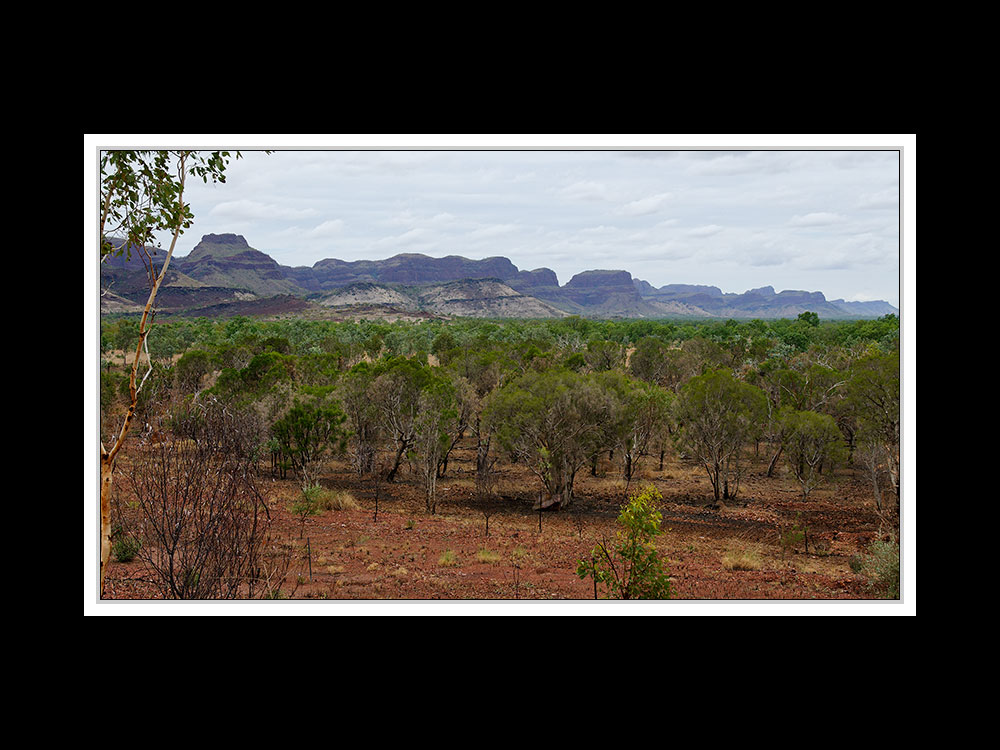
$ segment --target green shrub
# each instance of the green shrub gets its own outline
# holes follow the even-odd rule
[[[852,572],[859,574],[863,573],[864,567],[864,557],[859,554],[853,554],[849,560],[849,566]]]
[[[327,492],[320,484],[317,483],[303,486],[301,493],[296,502],[288,509],[294,514],[300,517],[319,515],[323,509],[322,504],[324,496]]]
[[[618,519],[619,528],[616,542],[610,549],[603,541],[593,548],[590,560],[579,560],[577,574],[582,579],[590,576],[607,587],[610,597],[621,599],[669,599],[671,594],[668,571],[659,558],[651,540],[660,533],[661,514],[657,507],[663,496],[650,484],[644,491],[634,496],[624,505]]]
[[[118,533],[112,546],[112,551],[117,561],[125,563],[132,561],[138,553],[141,546],[141,542],[130,535],[123,533]]]
[[[782,549],[782,557],[791,552],[794,552],[797,545],[807,539],[808,527],[801,523],[801,513],[797,513],[794,523],[790,526],[784,526],[779,531],[779,542]]]
[[[897,540],[892,538],[888,540],[876,539],[870,544],[862,564],[862,573],[868,580],[870,587],[880,593],[886,599],[900,599],[900,548]]]

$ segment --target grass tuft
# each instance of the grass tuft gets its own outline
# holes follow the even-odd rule
[[[495,564],[499,563],[501,559],[501,555],[493,551],[483,548],[478,551],[476,557],[479,562],[490,564]]]
[[[760,570],[763,566],[759,546],[747,543],[740,543],[726,550],[722,557],[722,564],[724,569],[729,570]]]

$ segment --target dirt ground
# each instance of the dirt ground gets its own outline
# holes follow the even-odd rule
[[[587,467],[577,474],[573,507],[540,515],[531,508],[538,491],[536,481],[523,467],[503,464],[498,485],[501,506],[487,523],[473,503],[474,450],[472,445],[461,445],[453,452],[446,476],[439,481],[437,513],[428,515],[416,474],[404,471],[394,484],[383,483],[376,521],[371,482],[362,482],[342,458],[323,463],[319,482],[325,487],[350,492],[360,510],[329,510],[302,521],[288,510],[302,489],[298,479],[264,479],[264,493],[274,520],[274,530],[291,554],[292,563],[282,588],[282,598],[298,600],[593,600],[594,581],[576,576],[577,565],[602,538],[613,539],[625,487],[617,466],[604,458],[594,478]],[[699,466],[668,455],[661,472],[655,460],[646,458],[629,492],[651,483],[663,493],[661,534],[655,543],[669,570],[675,600],[820,600],[876,598],[863,577],[852,572],[849,561],[877,535],[879,525],[870,491],[852,469],[843,469],[803,502],[795,479],[782,473],[767,479],[764,455],[751,465],[736,499],[724,507],[714,507],[708,477]],[[139,560],[121,564],[111,559],[104,598],[156,599]],[[796,522],[808,528],[806,539],[790,549],[780,545],[781,531]]]

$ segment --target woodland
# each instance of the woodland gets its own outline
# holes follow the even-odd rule
[[[899,318],[825,322],[806,312],[794,320],[753,321],[433,320],[419,322],[198,319],[157,322],[137,370],[142,383],[112,502],[112,596],[148,598],[548,598],[781,598],[899,597]],[[139,330],[134,316],[101,321],[101,433],[111,437],[130,407],[129,382]],[[718,569],[689,590],[670,572],[672,557],[700,548],[692,560]],[[640,518],[623,519],[633,505],[642,506]],[[665,585],[643,588],[657,574]]]

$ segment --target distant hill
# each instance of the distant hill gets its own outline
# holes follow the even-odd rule
[[[209,234],[186,256],[173,258],[156,303],[160,314],[209,315],[263,314],[323,315],[323,310],[344,314],[529,318],[561,317],[572,314],[596,318],[707,317],[732,318],[790,318],[809,310],[824,318],[873,318],[900,311],[886,302],[828,301],[820,291],[785,290],[777,293],[770,285],[739,294],[725,293],[715,286],[671,284],[656,288],[625,270],[582,270],[561,287],[555,273],[547,267],[521,271],[505,256],[475,260],[455,255],[437,258],[410,252],[382,260],[321,260],[310,267],[283,266],[265,253],[249,246],[243,235]],[[135,252],[129,261],[123,256],[106,258],[101,267],[102,313],[126,312],[144,303],[148,294],[148,272]],[[162,249],[152,256],[157,268],[162,267]]]

